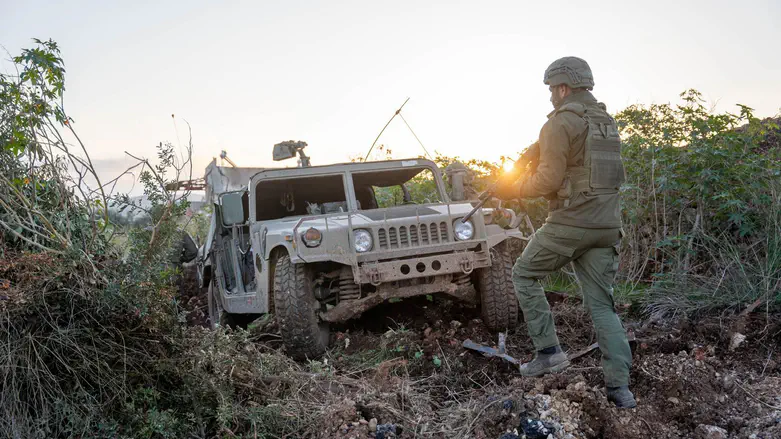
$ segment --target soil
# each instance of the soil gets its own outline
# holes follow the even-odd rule
[[[178,281],[178,298],[180,305],[185,311],[183,317],[187,324],[193,326],[209,327],[208,304],[207,289],[199,289],[195,263],[183,264],[182,272]]]
[[[365,313],[360,319],[332,328],[331,347],[322,362],[334,379],[350,385],[329,388],[323,396],[327,408],[306,437],[339,438],[517,438],[547,437],[522,428],[539,420],[552,430],[551,438],[735,438],[758,439],[781,438],[781,317],[756,312],[743,317],[701,316],[696,321],[688,319],[647,324],[629,313],[629,306],[619,306],[626,328],[634,333],[631,387],[638,401],[638,408],[619,410],[606,400],[598,349],[575,360],[565,372],[536,379],[521,377],[516,368],[498,358],[487,358],[461,347],[465,339],[489,345],[496,344],[496,335],[485,328],[478,310],[434,295],[433,301],[424,297],[384,304]],[[549,296],[563,348],[571,354],[587,347],[596,339],[589,317],[578,299],[554,295]],[[507,335],[507,353],[526,362],[535,354],[523,323]],[[202,325],[207,323],[193,307],[188,313],[188,321]],[[741,338],[734,328],[740,328],[746,339],[734,346]],[[190,298],[189,303],[197,305],[202,301]]]

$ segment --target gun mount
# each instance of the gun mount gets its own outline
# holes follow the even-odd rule
[[[279,161],[295,157],[298,153],[299,159],[298,163],[299,167],[310,167],[311,165],[310,159],[303,151],[307,144],[306,142],[289,140],[274,145],[273,154],[273,161]]]

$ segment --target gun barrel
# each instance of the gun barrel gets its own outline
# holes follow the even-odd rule
[[[475,213],[483,207],[486,202],[490,197],[486,197],[478,202],[476,206],[465,216],[461,219],[461,222],[464,223],[470,219]]]

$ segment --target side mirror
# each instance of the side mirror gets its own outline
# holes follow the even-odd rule
[[[225,226],[230,226],[239,225],[245,223],[247,216],[245,210],[243,198],[246,193],[244,192],[229,192],[221,195],[221,205],[222,221]]]

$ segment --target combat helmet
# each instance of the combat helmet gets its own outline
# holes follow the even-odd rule
[[[592,72],[587,62],[581,58],[575,57],[563,57],[555,61],[546,69],[544,77],[544,84],[551,86],[555,86],[565,84],[572,88],[585,88],[592,91],[594,85],[594,81]]]

